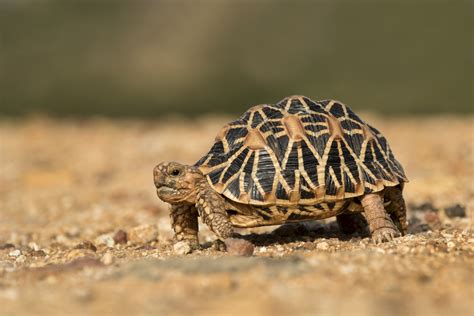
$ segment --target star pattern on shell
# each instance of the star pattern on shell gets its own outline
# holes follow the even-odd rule
[[[394,156],[384,136],[376,129],[366,123],[353,112],[349,107],[338,101],[333,100],[313,101],[304,96],[291,96],[275,104],[264,104],[255,106],[247,111],[238,119],[225,126],[218,134],[210,151],[195,164],[206,175],[211,186],[218,192],[237,203],[266,206],[277,205],[314,205],[318,203],[338,201],[380,191],[407,181],[403,169]]]

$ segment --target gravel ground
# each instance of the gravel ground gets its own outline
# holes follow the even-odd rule
[[[0,119],[0,208],[0,315],[147,315],[289,315],[472,315],[474,308],[474,237],[471,229],[474,200],[474,134],[472,117],[464,118],[448,117],[389,119],[363,115],[385,134],[410,179],[405,191],[409,209],[410,234],[390,243],[375,245],[365,236],[347,236],[340,233],[333,220],[239,231],[256,246],[253,257],[232,256],[216,250],[211,242],[215,239],[203,225],[200,236],[203,249],[187,256],[174,256],[167,206],[156,198],[152,178],[152,169],[156,163],[165,160],[193,163],[208,149],[216,133],[229,118],[209,117],[188,121],[175,118],[161,121],[126,121],[98,119],[80,120],[56,120],[37,118],[22,120]]]

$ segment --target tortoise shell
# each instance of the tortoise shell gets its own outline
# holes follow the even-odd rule
[[[206,176],[213,189],[231,200],[239,203],[255,205],[309,205],[346,199],[382,190],[386,187],[395,186],[407,181],[402,166],[395,158],[384,136],[376,129],[364,122],[347,106],[335,100],[313,101],[303,96],[291,96],[275,104],[256,105],[247,111],[238,119],[225,126],[218,134],[210,151],[195,164]]]

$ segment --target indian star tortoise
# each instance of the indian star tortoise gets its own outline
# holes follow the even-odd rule
[[[176,241],[187,242],[192,249],[199,247],[198,234],[198,217],[223,241],[232,239],[234,227],[252,227],[321,219],[335,216],[342,232],[353,233],[363,220],[375,242],[389,241],[407,232],[406,208],[402,193],[404,184],[407,180],[402,167],[395,158],[385,138],[378,130],[366,123],[347,106],[334,100],[313,101],[303,96],[291,96],[275,104],[263,104],[252,107],[239,118],[223,127],[218,134],[210,151],[194,165],[186,165],[175,162],[163,162],[154,167],[154,181],[159,199],[171,204],[171,219]]]

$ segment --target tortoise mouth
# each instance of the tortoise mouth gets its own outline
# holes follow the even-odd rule
[[[159,186],[161,187],[157,187],[157,191],[158,195],[172,195],[178,193],[178,190],[175,189],[171,187],[165,186]]]

